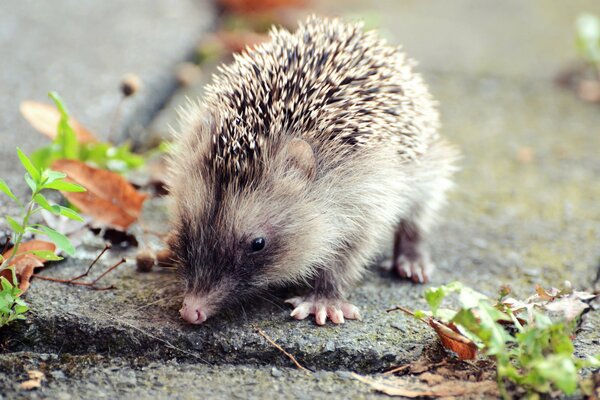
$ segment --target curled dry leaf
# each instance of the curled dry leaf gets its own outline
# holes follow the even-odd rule
[[[18,254],[10,263],[14,268],[19,281],[19,288],[24,292],[30,287],[30,279],[34,272],[34,268],[43,267],[46,260],[27,252],[36,251],[45,251],[55,253],[56,251],[56,246],[50,242],[39,240],[33,240],[22,244],[19,247]],[[11,272],[5,269],[0,275],[11,281]],[[13,253],[13,249],[11,249],[2,254],[5,259],[11,257]]]
[[[91,167],[82,162],[75,160],[58,160],[52,164],[51,169],[67,174],[68,179],[85,187],[88,191],[79,193],[69,192],[61,192],[64,196],[84,213],[92,217],[98,222],[120,230],[125,230],[138,219],[144,202],[147,196],[139,192],[121,176],[113,172]]]
[[[460,333],[454,324],[445,324],[433,318],[428,318],[426,321],[435,331],[440,339],[444,347],[456,353],[461,360],[470,360],[475,358],[477,354],[477,347],[475,343]]]
[[[354,378],[369,385],[376,390],[391,396],[407,397],[409,398],[430,397],[437,398],[474,396],[479,398],[498,395],[497,382],[490,380],[475,382],[455,380],[439,379],[433,379],[433,374],[429,375],[424,382],[419,380],[395,377],[374,379],[356,374],[351,374]]]
[[[57,137],[57,129],[61,116],[59,111],[53,105],[32,101],[23,101],[20,106],[21,113],[30,124],[38,131],[53,140]],[[96,136],[73,118],[69,118],[69,123],[73,129],[80,143],[90,143],[97,142]]]
[[[535,286],[536,294],[523,301],[521,301],[511,298],[504,299],[502,303],[510,308],[514,314],[517,314],[526,311],[528,315],[528,323],[534,322],[533,314],[533,310],[537,308],[562,315],[567,321],[571,321],[577,318],[590,307],[587,303],[598,296],[588,292],[572,290],[569,282],[565,282],[565,288],[561,289],[555,288],[545,289],[539,285]],[[518,320],[523,323],[520,319]]]

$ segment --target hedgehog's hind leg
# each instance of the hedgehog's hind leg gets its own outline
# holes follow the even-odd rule
[[[402,220],[397,227],[395,235],[392,262],[393,267],[401,278],[410,279],[416,283],[427,283],[435,267],[430,258],[429,253],[423,242],[423,230],[414,221]]]

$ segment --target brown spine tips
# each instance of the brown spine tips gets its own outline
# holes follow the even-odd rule
[[[293,138],[286,146],[286,154],[290,166],[298,170],[310,180],[314,179],[316,172],[316,161],[314,153],[309,143],[304,140],[297,138]]]

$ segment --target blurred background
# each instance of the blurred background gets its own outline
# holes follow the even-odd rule
[[[477,271],[484,264],[491,275],[499,272],[532,280],[547,276],[590,282],[594,277],[600,251],[600,208],[596,202],[600,195],[600,80],[600,1],[573,0],[569,2],[469,0],[434,1],[398,0],[365,1],[353,0],[239,0],[75,1],[34,2],[26,1],[0,3],[0,105],[1,169],[11,185],[20,186],[20,173],[10,174],[15,165],[15,145],[29,151],[38,146],[41,139],[19,113],[19,104],[25,100],[46,101],[46,92],[59,91],[73,115],[99,137],[119,142],[130,141],[136,149],[146,149],[169,137],[169,128],[177,126],[177,109],[189,98],[199,98],[217,64],[231,60],[231,53],[266,39],[266,33],[273,24],[293,29],[299,19],[313,13],[365,21],[366,29],[378,29],[391,44],[400,46],[415,60],[440,105],[444,134],[462,149],[463,160],[441,239],[448,270]],[[118,89],[124,74],[134,74],[140,89],[126,99]]]

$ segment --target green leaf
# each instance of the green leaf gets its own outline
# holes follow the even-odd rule
[[[462,307],[468,309],[477,307],[482,300],[486,301],[490,299],[481,293],[478,292],[468,287],[462,287],[459,292],[459,300]]]
[[[68,176],[64,173],[60,172],[47,169],[48,170],[45,170],[43,174],[46,178],[46,179],[45,183],[48,184],[53,182],[57,180],[66,178]]]
[[[58,205],[51,205],[43,195],[37,194],[34,199],[41,207],[52,213],[56,215],[61,215],[73,220],[81,222],[84,222],[84,219],[75,211],[69,208]]]
[[[24,229],[22,225],[11,217],[7,215],[5,217],[8,223],[14,232],[21,234],[24,233]]]
[[[38,186],[37,184],[30,175],[26,173],[24,176],[24,179],[31,190],[33,194],[34,193],[38,192]]]
[[[57,256],[54,252],[45,250],[35,250],[28,252],[42,259],[50,261],[58,261],[63,260],[63,257]]]
[[[536,372],[542,377],[554,383],[558,389],[562,390],[567,395],[573,394],[577,388],[578,376],[577,369],[571,356],[551,354],[544,358],[537,360],[533,366]]]
[[[437,316],[437,311],[441,304],[444,298],[450,293],[458,291],[462,288],[462,284],[459,282],[453,282],[447,285],[438,287],[433,287],[426,290],[424,295],[427,302],[434,316]]]
[[[47,168],[56,160],[60,159],[60,153],[57,152],[54,145],[48,145],[35,150],[30,154],[30,158],[32,162],[38,169],[42,169]]]
[[[67,109],[59,95],[55,92],[50,92],[49,96],[54,102],[61,115],[61,118],[58,124],[57,131],[57,136],[54,142],[61,146],[63,158],[70,159],[79,159],[80,146],[75,133],[69,122],[69,117]]]
[[[57,92],[53,91],[52,91],[48,93],[48,97],[54,102],[61,115],[67,115],[69,114],[65,104],[61,97]]]
[[[85,220],[75,211],[69,208],[61,206],[58,206],[60,210],[59,214],[73,220],[81,222],[85,222]]]
[[[87,190],[83,186],[73,183],[62,180],[57,180],[45,185],[44,186],[45,189],[51,189],[68,192],[84,192]]]
[[[60,215],[60,210],[59,206],[55,205],[51,205],[47,200],[42,194],[38,193],[33,198],[33,200],[43,208],[52,213],[56,215]]]
[[[70,241],[67,237],[51,228],[44,225],[36,224],[36,226],[58,246],[61,250],[65,251],[68,255],[73,256],[75,253],[75,249]]]
[[[4,277],[0,277],[0,283],[2,287],[3,291],[8,291],[12,289],[13,287],[13,285]]]
[[[14,307],[14,311],[18,314],[22,314],[28,311],[29,309],[30,308],[24,305],[18,305]]]
[[[15,201],[20,204],[20,203],[19,199],[15,196],[9,187],[4,180],[0,179],[0,190],[8,196]]]
[[[27,171],[36,183],[39,183],[41,178],[40,171],[36,168],[28,157],[24,154],[20,148],[17,148],[17,150],[18,156],[22,164]]]

